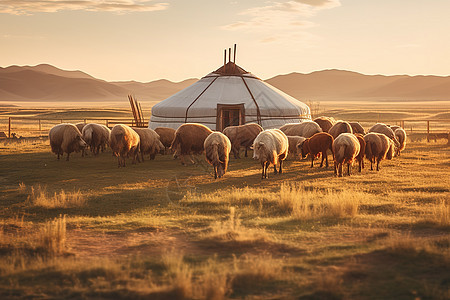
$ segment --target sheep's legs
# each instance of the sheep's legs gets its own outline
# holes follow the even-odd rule
[[[217,166],[214,166],[214,178],[217,179]]]
[[[313,168],[314,157],[311,153],[311,166],[309,167]]]
[[[69,161],[69,157],[70,153],[67,153],[67,156],[66,161]]]
[[[348,163],[347,166],[347,172],[350,177],[351,173],[350,170],[351,172],[350,167],[350,163]]]

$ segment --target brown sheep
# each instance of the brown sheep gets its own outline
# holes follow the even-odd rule
[[[364,136],[358,133],[356,134],[355,134],[360,144],[360,151],[356,158],[359,164],[358,168],[359,172],[362,172],[362,169],[364,169],[364,159],[366,143],[365,144]]]
[[[100,149],[103,151],[109,143],[109,139],[110,131],[106,126],[94,123],[90,123],[83,127],[82,134],[84,140],[90,147],[91,152],[95,155],[98,155]]]
[[[245,147],[245,157],[248,157],[247,151],[252,145],[254,140],[259,133],[263,131],[263,128],[259,125],[255,123],[251,123],[238,126],[229,126],[224,129],[223,132],[230,140],[232,145],[232,151],[235,158],[240,158],[239,151],[241,147]]]
[[[364,139],[366,143],[365,154],[367,158],[371,163],[371,170],[373,170],[373,165],[375,162],[377,163],[376,170],[379,171],[379,165],[380,161],[386,158],[388,159],[392,159],[394,154],[395,149],[394,142],[384,134],[375,132],[372,132],[365,135]]]
[[[395,134],[395,130],[402,127],[398,126],[399,125],[386,125],[391,128],[394,132]]]
[[[306,138],[305,137],[295,136],[286,136],[288,137],[289,147],[288,152],[288,156],[290,156],[294,157],[294,159],[298,156],[299,152],[298,153],[298,148],[297,146],[305,141]]]
[[[349,122],[349,123],[352,128],[352,130],[354,134],[358,134],[365,135],[365,131],[361,124],[358,122]]]
[[[192,154],[199,154],[203,153],[204,149],[204,141],[212,132],[209,128],[201,124],[195,123],[185,123],[180,126],[176,131],[174,139],[171,145],[170,149],[175,152],[180,156],[182,165],[185,165],[185,160],[184,156]]]
[[[274,164],[274,174],[277,174],[277,165],[279,162],[279,173],[282,173],[282,164],[283,160],[287,157],[289,144],[287,136],[279,129],[270,129],[261,132],[255,139],[253,145],[253,158],[261,163],[262,167],[262,179],[267,178],[267,171],[269,164]]]
[[[400,151],[403,151],[406,147],[406,131],[402,128],[400,127],[396,129],[395,128],[394,133],[399,143],[399,147],[396,149],[397,153],[396,152],[397,156],[400,156]]]
[[[347,162],[347,172],[350,177],[351,173],[351,166],[353,162],[358,155],[360,151],[360,144],[357,138],[354,134],[350,133],[342,133],[334,140],[333,147],[334,155],[335,159],[334,164],[334,173],[340,177],[344,176],[343,175],[343,164]]]
[[[50,145],[53,153],[57,154],[58,161],[64,153],[67,153],[67,157],[66,160],[69,161],[70,153],[74,152],[78,152],[86,147],[87,145],[83,139],[81,133],[75,125],[66,123],[55,125],[49,132]]]
[[[315,158],[319,157],[320,153],[322,156],[322,160],[320,166],[322,168],[324,160],[327,168],[329,167],[328,160],[327,150],[330,149],[334,158],[333,148],[332,147],[334,139],[330,134],[325,132],[323,132],[314,134],[312,137],[306,139],[303,143],[298,144],[297,148],[298,147],[301,152],[302,158],[305,158],[309,154],[311,158],[311,168],[313,167],[313,163]]]
[[[304,121],[306,122],[298,123],[292,123],[286,124],[280,127],[280,130],[288,136],[301,136],[307,138],[308,138],[314,135],[315,133],[322,132],[322,130],[320,126],[316,123],[312,121]]]
[[[156,127],[154,131],[160,136],[160,140],[163,145],[164,145],[165,149],[165,154],[167,151],[170,147],[175,136],[176,129],[165,127]]]
[[[335,140],[341,133],[353,133],[352,127],[351,126],[348,122],[340,120],[341,121],[337,121],[333,126],[328,132],[328,133],[332,135]]]
[[[232,146],[230,141],[227,136],[220,132],[213,132],[205,139],[204,144],[205,153],[207,162],[214,167],[214,179],[220,178],[226,173],[228,165],[229,159],[229,154],[231,150]]]
[[[331,117],[322,116],[312,120],[315,122],[320,126],[323,132],[328,132],[331,127],[336,123],[335,119]]]
[[[153,130],[149,128],[132,128],[139,136],[140,140],[140,148],[141,158],[144,162],[144,154],[149,154],[152,161],[155,158],[156,154],[164,150],[164,146],[160,140],[160,136]]]
[[[81,122],[77,123],[75,125],[78,129],[81,133],[83,129],[86,124],[87,123]]]
[[[116,124],[112,129],[110,135],[110,146],[112,150],[114,155],[118,157],[118,167],[125,167],[125,161],[126,157],[133,157],[132,163],[135,164],[139,159],[138,155],[140,146],[140,138],[138,134],[130,127],[126,125],[122,124]]]
[[[368,133],[376,132],[377,133],[381,133],[385,135],[393,141],[396,148],[399,148],[400,146],[399,142],[396,137],[394,132],[390,127],[385,124],[381,123],[378,123],[374,125],[369,129]],[[395,154],[397,151],[397,149],[395,149]]]

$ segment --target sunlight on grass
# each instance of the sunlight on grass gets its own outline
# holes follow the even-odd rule
[[[442,201],[438,204],[437,204],[433,207],[432,216],[430,220],[428,221],[434,222],[442,226],[450,226],[450,203],[446,201]]]
[[[58,193],[55,192],[53,196],[49,195],[46,188],[39,185],[36,187],[31,187],[31,190],[28,199],[34,206],[38,206],[48,208],[54,208],[59,207],[63,208],[76,207],[80,207],[84,205],[86,201],[86,197],[80,192],[80,190],[72,192],[66,192],[62,190]]]
[[[47,253],[54,254],[60,254],[64,252],[66,247],[66,221],[65,216],[60,216],[60,217],[46,223],[41,230],[39,236],[39,245],[46,250]]]

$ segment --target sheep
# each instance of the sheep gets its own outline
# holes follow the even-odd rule
[[[231,151],[233,152],[234,158],[240,158],[239,151],[241,147],[245,147],[245,157],[248,157],[247,151],[252,145],[254,140],[259,133],[263,131],[263,128],[259,125],[255,123],[251,123],[238,126],[229,126],[224,129],[223,132],[230,140],[232,145]]]
[[[81,122],[77,123],[75,125],[78,129],[81,133],[83,129],[86,124],[87,123]]]
[[[393,158],[394,153],[395,149],[394,142],[388,137],[384,134],[376,132],[372,132],[365,135],[364,139],[366,143],[365,154],[367,158],[371,163],[371,170],[373,170],[373,165],[376,161],[376,170],[379,171],[379,167],[380,161],[386,158],[390,160]]]
[[[305,158],[309,154],[311,158],[311,168],[313,167],[313,163],[315,158],[322,154],[322,160],[320,166],[321,168],[325,159],[326,167],[328,169],[328,159],[327,150],[330,149],[334,158],[334,154],[332,146],[334,139],[329,133],[324,132],[320,132],[315,134],[311,137],[305,140],[297,145],[298,148],[301,153],[302,158]]]
[[[62,123],[55,126],[49,131],[49,137],[51,149],[53,153],[57,154],[58,161],[64,153],[67,153],[67,157],[66,160],[69,161],[70,153],[74,152],[78,152],[83,149],[87,146],[86,142],[83,139],[81,133],[75,125],[66,123]]]
[[[395,134],[395,130],[402,127],[398,126],[399,125],[386,125],[391,128],[394,132]]]
[[[140,140],[140,148],[141,158],[144,162],[144,154],[149,154],[152,161],[155,158],[156,154],[164,150],[164,146],[160,140],[160,136],[153,130],[149,128],[132,128],[139,136]]]
[[[320,126],[323,132],[328,132],[331,127],[336,123],[335,119],[331,117],[322,116],[312,120],[315,122]]]
[[[328,133],[332,135],[335,140],[341,133],[353,133],[352,127],[351,126],[348,122],[340,120],[341,121],[337,121],[333,126],[328,132]]]
[[[399,156],[400,156],[400,151],[403,151],[406,147],[406,131],[402,128],[400,127],[396,129],[395,128],[394,133],[399,143],[399,147],[396,148],[396,155]]]
[[[305,137],[295,136],[287,136],[289,144],[288,152],[288,156],[293,156],[294,158],[295,159],[299,153],[298,150],[297,145],[304,142],[306,138]]]
[[[110,146],[112,150],[114,155],[118,157],[118,167],[125,167],[125,159],[130,156],[133,158],[132,163],[135,164],[139,159],[138,155],[140,147],[140,138],[138,134],[130,127],[126,125],[122,124],[116,124],[112,129],[110,135]]]
[[[109,146],[109,140],[110,130],[106,126],[94,123],[90,123],[85,125],[82,130],[82,136],[85,141],[90,147],[91,152],[95,155],[99,155],[98,154],[101,148],[103,152],[107,144]]]
[[[286,124],[281,127],[280,126],[280,130],[288,136],[301,136],[307,138],[308,138],[314,135],[315,133],[322,132],[322,130],[320,126],[316,123],[312,121],[304,121],[306,122],[298,123],[292,123]]]
[[[399,142],[396,137],[394,132],[390,127],[385,124],[381,123],[378,123],[374,125],[368,130],[368,133],[377,132],[377,133],[381,133],[385,135],[393,141],[396,148],[399,148],[400,146]],[[395,154],[397,151],[397,149],[395,149]]]
[[[229,159],[229,155],[232,148],[232,144],[227,136],[220,132],[213,132],[205,139],[204,144],[205,153],[207,162],[214,167],[214,179],[220,178],[226,173],[228,165]]]
[[[334,141],[332,146],[334,153],[334,173],[340,177],[344,176],[343,175],[343,164],[347,162],[347,172],[350,177],[351,174],[350,168],[355,159],[358,155],[360,151],[360,144],[357,138],[354,134],[350,133],[341,133]]]
[[[282,164],[283,160],[287,157],[289,144],[287,136],[279,129],[270,129],[261,132],[255,139],[253,145],[253,159],[258,160],[261,164],[262,168],[262,172],[261,179],[268,178],[267,171],[269,164],[274,164],[274,174],[277,174],[277,165],[279,162],[279,173],[282,173]]]
[[[184,123],[176,130],[174,139],[171,145],[170,149],[180,156],[182,165],[185,165],[185,161],[184,156],[191,154],[199,154],[203,153],[204,149],[204,142],[208,135],[213,132],[207,127],[201,124],[195,123]],[[194,162],[191,160],[192,164]]]
[[[362,169],[364,169],[364,159],[366,143],[365,144],[364,136],[361,134],[358,133],[354,135],[357,137],[357,138],[360,144],[360,151],[356,158],[356,159],[358,162],[358,171],[362,173]]]
[[[352,128],[352,130],[354,134],[358,134],[365,135],[365,131],[361,124],[358,122],[349,122],[349,123]]]
[[[167,151],[170,147],[175,136],[176,129],[165,127],[156,127],[154,131],[160,136],[160,140],[163,145],[164,145],[165,149],[165,154]]]

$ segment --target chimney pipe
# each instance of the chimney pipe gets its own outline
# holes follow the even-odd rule
[[[231,48],[229,48],[229,62],[231,62]]]
[[[224,53],[224,65],[223,70],[225,73],[226,63],[227,51],[225,48]]]
[[[234,58],[233,62],[235,63],[236,59],[236,44],[234,44]]]

